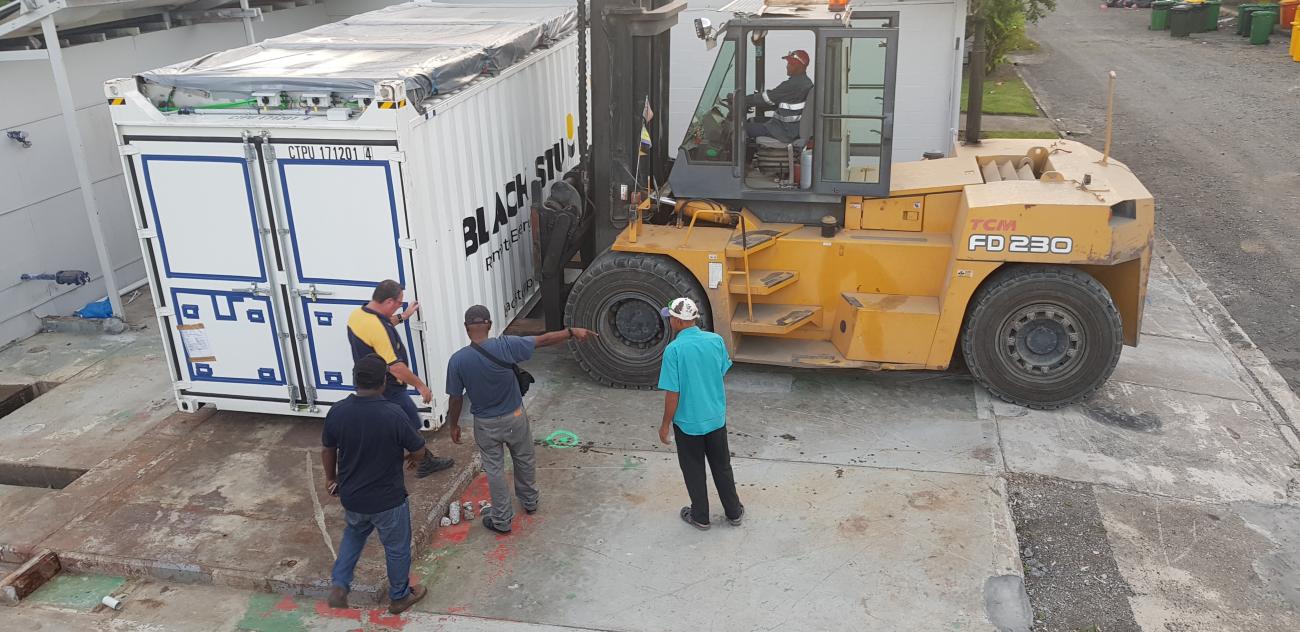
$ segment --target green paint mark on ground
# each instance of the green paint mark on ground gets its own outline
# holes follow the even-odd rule
[[[576,594],[574,593],[568,593],[565,598],[568,599],[572,599],[576,598]]]
[[[99,575],[78,575],[60,574],[53,578],[27,598],[33,603],[83,611],[90,611],[96,607],[104,596],[111,595],[122,587],[126,580],[122,577]]]
[[[464,547],[456,546],[448,546],[435,550],[431,550],[412,564],[413,572],[419,579],[420,583],[428,587],[434,586],[446,575],[445,571],[455,558],[464,553]]]
[[[254,632],[304,632],[307,628],[304,618],[312,610],[296,601],[282,595],[255,593],[250,598],[248,607],[244,616],[238,625],[238,630]],[[287,607],[290,600],[295,607],[291,609]]]

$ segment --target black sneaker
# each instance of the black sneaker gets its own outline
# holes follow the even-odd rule
[[[742,524],[742,520],[745,513],[745,509],[743,505],[740,508],[740,514],[735,518],[727,518],[728,523],[733,526],[739,526]]]
[[[416,478],[424,478],[434,473],[448,469],[454,465],[454,459],[446,457],[435,457],[430,454],[427,454],[417,468],[416,473]]]
[[[509,535],[512,531],[508,529],[502,529],[494,524],[492,520],[488,518],[485,518],[481,520],[484,527],[490,531],[494,532],[501,535]]]
[[[711,526],[706,523],[699,523],[691,516],[691,507],[682,507],[680,514],[681,520],[702,531],[708,530]]]

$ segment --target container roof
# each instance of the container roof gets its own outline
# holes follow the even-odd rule
[[[402,80],[413,103],[459,89],[484,73],[494,73],[509,67],[539,47],[546,47],[576,30],[576,5],[558,0],[556,4],[463,4],[416,2],[395,5],[308,30],[141,73],[143,80],[166,86],[218,93],[246,94],[261,91],[281,91],[336,93],[344,95],[371,94],[378,81]]]

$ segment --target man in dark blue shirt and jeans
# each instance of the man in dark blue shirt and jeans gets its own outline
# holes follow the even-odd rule
[[[347,598],[355,567],[371,532],[377,530],[386,555],[390,600],[389,613],[402,613],[427,593],[423,586],[409,584],[412,536],[409,507],[402,469],[404,459],[408,468],[414,468],[427,454],[424,440],[411,424],[402,408],[385,397],[384,390],[389,368],[387,363],[377,355],[366,355],[354,364],[355,393],[332,407],[326,418],[322,438],[322,458],[329,494],[339,496],[344,509],[346,526],[332,572],[329,605],[335,608],[348,608]]]

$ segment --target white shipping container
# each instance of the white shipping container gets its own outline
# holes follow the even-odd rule
[[[572,6],[487,7],[407,3],[282,38],[105,84],[129,188],[179,407],[190,412],[205,404],[230,410],[320,416],[353,390],[346,320],[384,278],[404,284],[406,302],[421,301],[417,317],[400,327],[414,370],[436,395],[429,406],[410,390],[431,429],[440,425],[448,405],[444,390],[446,358],[466,343],[462,314],[469,305],[484,304],[493,312],[494,336],[533,301],[539,289],[533,252],[532,186],[546,188],[576,164],[577,59]]]

